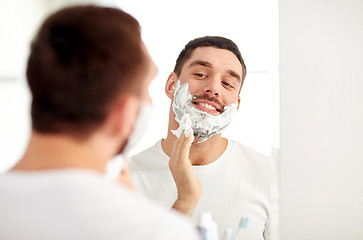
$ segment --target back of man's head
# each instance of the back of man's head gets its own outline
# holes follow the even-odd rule
[[[137,77],[145,65],[145,57],[141,48],[140,27],[138,22],[131,16],[121,10],[94,6],[77,6],[61,10],[49,16],[41,27],[32,44],[27,69],[27,78],[33,98],[31,108],[32,124],[33,130],[42,133],[65,133],[80,137],[86,136],[96,129],[104,120],[114,100],[126,91],[135,94],[140,94],[137,87],[141,80]]]

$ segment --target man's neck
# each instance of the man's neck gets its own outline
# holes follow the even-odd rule
[[[101,172],[105,172],[105,164],[107,160],[107,156],[102,156],[101,151],[97,151],[98,146],[94,146],[97,141],[89,140],[82,141],[74,139],[70,136],[50,134],[43,134],[32,132],[29,144],[24,155],[21,159],[12,169],[13,170],[29,171],[40,170],[62,169],[67,168],[72,168],[89,169]]]

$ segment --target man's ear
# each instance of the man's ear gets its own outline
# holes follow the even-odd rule
[[[139,99],[135,96],[131,94],[126,94],[119,98],[112,107],[106,120],[106,126],[107,132],[113,136],[120,136],[125,139],[129,137],[133,129],[133,126],[139,112]]]
[[[238,96],[237,103],[237,110],[239,110],[240,104],[240,96]]]
[[[169,76],[167,82],[166,81],[165,91],[166,95],[171,99],[175,98],[174,97],[174,92],[176,83],[178,79],[178,78],[175,72],[172,72]]]

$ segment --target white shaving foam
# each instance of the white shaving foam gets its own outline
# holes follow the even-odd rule
[[[213,136],[222,132],[226,128],[233,118],[237,112],[237,104],[235,103],[225,106],[222,113],[215,116],[208,113],[195,108],[193,104],[193,97],[188,90],[188,83],[182,84],[182,86],[179,79],[176,84],[174,97],[174,101],[172,105],[175,115],[175,120],[179,123],[179,127],[176,131],[181,128],[183,116],[187,114],[191,121],[191,127],[194,133],[194,136],[198,138],[197,144],[203,142]],[[173,132],[174,135],[179,136]]]
[[[185,138],[187,138],[191,133],[192,137],[192,143],[194,140],[194,135],[192,127],[192,121],[189,115],[187,113],[183,115],[179,124],[179,128],[175,130],[171,130],[174,135],[178,137],[176,138],[180,138],[181,135],[184,130]]]

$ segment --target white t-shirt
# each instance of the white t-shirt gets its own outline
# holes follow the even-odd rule
[[[230,228],[236,230],[242,217],[249,219],[247,227],[238,231],[238,239],[270,239],[270,189],[271,175],[269,158],[249,148],[234,141],[229,140],[227,148],[221,156],[215,161],[209,164],[200,166],[192,166],[203,187],[201,198],[191,218],[192,224],[198,224],[200,215],[206,212],[211,212],[213,220],[217,223],[220,239],[222,239],[225,229]],[[177,198],[177,189],[168,165],[169,158],[162,149],[160,140],[152,147],[134,156],[130,162],[132,177],[137,188],[141,192],[151,199],[166,206],[171,207]]]
[[[182,215],[152,203],[139,196],[132,193],[125,187],[118,183],[109,183],[102,174],[87,170],[68,169],[70,170],[52,170],[32,172],[21,172],[15,171],[0,175],[0,239],[12,240],[33,239],[54,239],[79,239],[136,240],[154,239],[163,240],[178,239],[182,240],[189,239],[197,239],[196,231]]]

